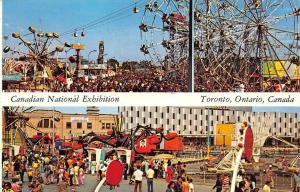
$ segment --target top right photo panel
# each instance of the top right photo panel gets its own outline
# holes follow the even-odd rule
[[[59,0],[45,1],[32,0],[27,3],[19,0],[3,1],[3,46],[2,82],[4,92],[159,92],[300,92],[300,0],[115,0],[113,4],[108,0],[99,1],[92,0],[87,3],[80,0],[75,0],[70,7],[68,2]],[[62,7],[65,11],[60,15],[56,11],[57,7]],[[23,10],[27,10],[28,14],[24,14]],[[73,10],[81,10],[75,14]]]
[[[300,60],[300,0],[229,0],[208,0],[206,1],[198,1],[194,6],[195,11],[194,18],[194,49],[195,73],[195,92],[232,92],[236,91],[247,92],[300,92],[300,86],[299,66]]]

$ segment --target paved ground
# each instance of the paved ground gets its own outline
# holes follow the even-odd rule
[[[68,187],[68,191],[71,192],[93,192],[97,185],[98,185],[99,181],[96,180],[96,176],[86,175],[85,176],[85,184],[80,186]],[[128,184],[129,180],[123,180],[119,187],[114,189],[110,190],[109,186],[103,186],[100,190],[99,192],[133,192],[134,190],[134,185],[130,185]],[[164,179],[155,179],[154,182],[154,192],[165,192],[167,185]],[[205,185],[201,184],[202,185],[195,183],[197,184],[194,184],[196,192],[210,192],[212,187],[213,183],[206,183]],[[50,185],[45,185],[45,192],[54,192],[58,189],[56,184],[52,184]],[[27,176],[25,176],[25,183],[23,184],[23,188],[22,192],[29,192],[28,185]],[[289,188],[288,186],[285,190],[283,189],[279,190],[277,189],[273,189],[272,192],[290,192]],[[142,192],[147,192],[147,188],[146,179],[144,179],[142,187],[143,188]]]
[[[96,176],[86,175],[85,176],[85,184],[80,186],[68,187],[68,191],[70,191],[74,190],[80,192],[93,192],[99,182],[99,181],[96,180]],[[109,186],[103,186],[100,190],[100,192],[133,192],[134,190],[134,185],[129,185],[129,180],[123,180],[120,186],[120,187],[110,190]],[[157,179],[155,180],[154,181],[154,192],[163,192],[167,189],[167,184],[164,179]],[[195,185],[195,191],[208,192],[210,191],[211,187],[201,185]],[[53,184],[49,185],[45,185],[45,192],[50,192],[55,191],[57,190],[57,186],[56,184]],[[25,181],[23,185],[22,192],[27,192],[29,191],[28,186],[27,176],[25,176]],[[147,187],[146,180],[145,178],[142,185],[143,189],[143,192],[147,192]]]
[[[129,186],[128,181],[123,181],[120,186],[120,187],[113,190],[110,190],[108,186],[105,186],[101,188],[100,192],[133,192],[134,190],[134,185],[130,185]],[[154,192],[165,192],[167,188],[167,183],[162,179],[156,179],[158,180],[154,180]],[[195,185],[195,191],[198,192],[209,192],[211,188],[212,187],[206,186]],[[143,192],[147,192],[147,186],[145,178],[142,185],[142,190]]]

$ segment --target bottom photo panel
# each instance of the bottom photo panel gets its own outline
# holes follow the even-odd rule
[[[261,191],[265,192],[274,191],[298,191],[300,179],[300,107],[173,107],[163,106],[151,107],[147,106],[117,107],[44,107],[2,107],[2,188],[6,191],[60,192],[73,191],[96,192],[116,191],[125,192],[208,192],[213,191],[244,192]]]

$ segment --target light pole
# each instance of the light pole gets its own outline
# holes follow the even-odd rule
[[[90,54],[97,51],[98,50],[93,50],[89,52],[88,55],[88,76],[90,76]]]
[[[69,50],[65,50],[65,55],[66,59],[65,63],[66,61],[65,66],[65,77],[67,81],[68,75],[67,77],[68,67],[68,62],[67,55],[70,50],[73,50],[71,49],[67,49]]]
[[[207,137],[208,137],[207,140],[207,155],[208,159],[210,155],[210,147],[211,143],[210,139],[211,125],[211,117],[212,109],[208,108],[208,122]]]
[[[194,92],[194,0],[190,0],[189,3],[189,49],[188,66],[188,91],[190,92]]]
[[[52,155],[56,154],[55,153],[55,116],[54,118],[55,107],[53,107],[53,113],[52,118],[53,124],[52,122],[53,126],[53,131],[52,140],[53,154]]]

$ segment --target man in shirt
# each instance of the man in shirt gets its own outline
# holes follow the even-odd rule
[[[299,192],[300,186],[300,177],[298,176],[296,171],[293,171],[292,175],[293,175],[292,179],[293,177],[293,183],[292,188],[293,186],[293,192]]]
[[[180,176],[177,178],[177,182],[175,183],[174,190],[176,192],[182,192],[182,178]]]
[[[190,177],[189,182],[189,192],[195,192],[194,189],[193,181]]]
[[[182,192],[189,192],[189,184],[186,178],[184,176],[182,179]]]
[[[266,181],[266,182],[263,188],[262,192],[271,192],[271,187],[270,189],[271,182],[270,181]]]
[[[139,167],[138,165],[137,170],[134,171],[133,176],[135,180],[135,185],[134,192],[142,192],[142,183],[143,173],[140,169],[140,165]]]
[[[154,170],[153,170],[151,165],[149,165],[149,167],[147,171],[146,172],[147,184],[148,192],[153,192],[153,184]]]
[[[270,187],[273,188],[274,186],[274,181],[273,176],[272,165],[269,165],[269,167],[266,171],[267,182],[268,181],[270,181]]]

